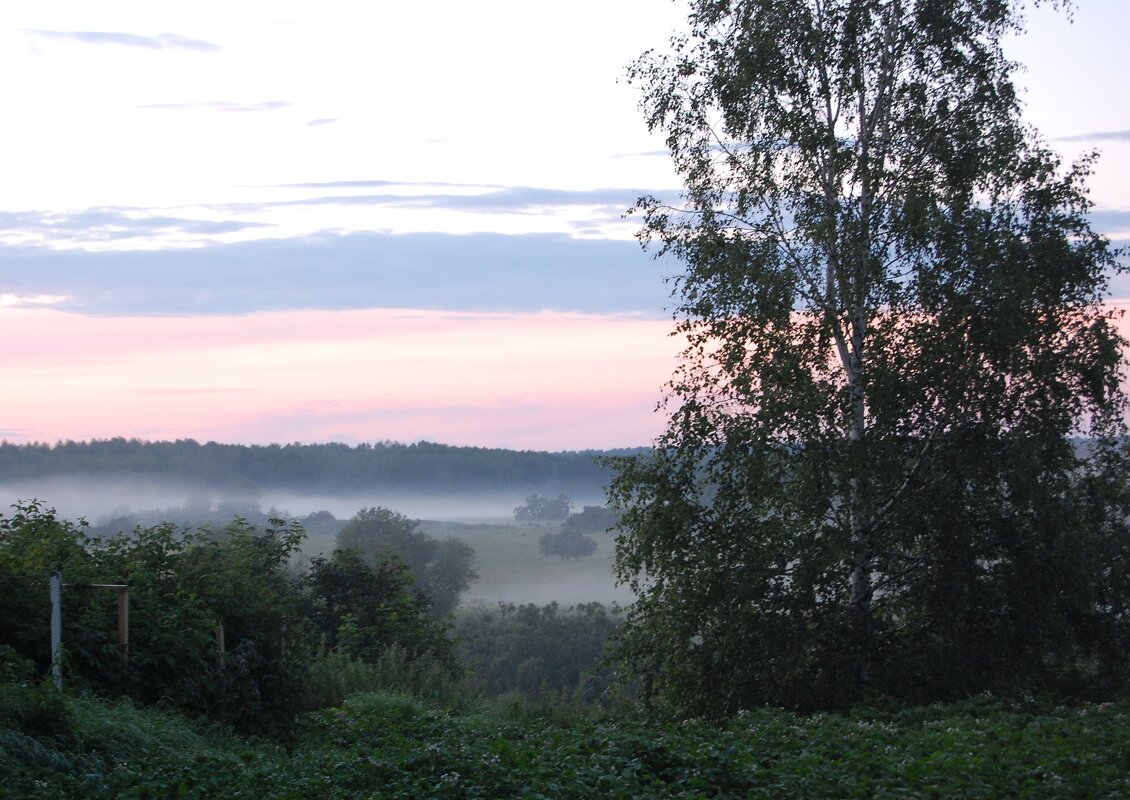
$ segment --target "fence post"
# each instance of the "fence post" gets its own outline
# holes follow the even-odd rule
[[[50,580],[50,595],[52,607],[50,625],[52,670],[53,682],[56,689],[62,689],[61,646],[61,600],[62,578],[61,573],[57,570],[51,573]]]

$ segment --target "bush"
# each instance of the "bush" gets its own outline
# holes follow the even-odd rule
[[[6,683],[0,685],[0,727],[14,730],[31,737],[64,737],[71,732],[71,703],[67,696],[50,685],[31,686]]]
[[[578,532],[570,530],[564,530],[554,533],[546,533],[539,538],[539,548],[543,555],[560,557],[566,559],[576,559],[591,556],[596,550],[597,542],[593,539]]]
[[[468,669],[470,686],[488,698],[510,697],[529,702],[599,703],[607,700],[612,676],[602,663],[607,641],[623,623],[619,606],[606,607],[598,603],[583,604],[564,609],[553,603],[545,606],[502,604],[495,610],[482,609],[462,615],[456,625],[459,653]]]
[[[312,663],[308,681],[305,705],[307,709],[316,709],[340,705],[355,694],[378,692],[405,694],[423,702],[446,707],[460,707],[465,705],[468,697],[462,678],[454,675],[445,661],[429,656],[413,658],[407,650],[395,644],[388,647],[373,661],[365,661],[345,653],[329,652],[319,655]]]

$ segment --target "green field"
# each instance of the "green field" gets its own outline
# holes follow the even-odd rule
[[[624,587],[616,587],[612,571],[615,544],[610,534],[594,534],[598,549],[592,557],[571,560],[542,556],[537,541],[544,533],[557,530],[558,526],[546,523],[523,525],[505,519],[495,518],[470,521],[421,521],[419,530],[437,539],[456,538],[463,540],[475,550],[475,567],[480,577],[464,597],[462,606],[469,607],[481,604],[493,605],[499,602],[573,605],[591,601],[624,604],[631,602],[633,595]],[[334,536],[310,535],[303,547],[304,554],[328,553],[334,549]]]

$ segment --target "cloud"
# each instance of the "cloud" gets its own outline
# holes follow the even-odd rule
[[[268,101],[246,104],[217,101],[207,101],[209,102],[141,104],[135,107],[144,110],[170,110],[174,111],[197,110],[213,110],[225,113],[256,113],[276,111],[291,107],[292,103],[284,101]]]
[[[215,236],[270,226],[265,223],[244,221],[199,219],[161,215],[141,210],[106,207],[97,207],[78,211],[56,212],[26,211],[0,211],[0,238],[48,242],[52,244],[112,242],[126,242],[132,239],[147,239],[159,234],[180,234],[192,236]]]
[[[29,30],[26,32],[42,38],[71,41],[89,45],[100,46],[108,45],[163,50],[186,50],[200,52],[215,52],[221,49],[218,45],[208,41],[190,38],[170,33],[163,33],[153,36],[147,36],[118,32],[74,31]]]
[[[1105,233],[1109,236],[1124,232],[1130,231],[1130,210],[1104,209],[1090,211],[1087,216],[1093,229]]]
[[[565,208],[594,210],[596,214],[587,220],[572,220],[573,230],[584,236],[587,229],[594,235],[608,235],[601,227],[620,222],[625,212],[634,206],[640,196],[655,196],[668,203],[677,204],[681,190],[616,187],[577,190],[491,184],[464,184],[445,182],[412,182],[374,179],[281,184],[263,188],[330,190],[360,190],[356,193],[319,194],[253,203],[234,203],[215,207],[215,211],[227,214],[254,214],[280,208],[307,207],[365,207],[454,212],[488,215],[546,215]],[[367,189],[384,191],[360,192]]]
[[[524,235],[416,233],[404,234],[355,233],[256,241],[170,250],[99,252],[11,246],[0,248],[0,285],[16,296],[65,296],[54,307],[93,315],[199,315],[311,309],[417,308],[438,310],[517,312],[551,310],[609,314],[661,315],[669,295],[662,278],[676,267],[654,261],[633,241],[573,238],[562,234],[528,234]]]
[[[1057,137],[1052,141],[1069,142],[1088,142],[1103,141],[1130,142],[1130,130],[1124,130],[1120,131],[1107,131],[1093,132]]]
[[[329,189],[352,188],[433,187],[488,189],[504,188],[496,184],[464,184],[432,181],[420,182],[397,181],[378,179],[365,179],[363,180],[347,180],[277,184],[271,188]]]
[[[307,125],[312,127],[332,124],[338,121],[336,118],[320,118],[307,121]]]
[[[589,190],[566,190],[531,187],[470,187],[453,184],[409,184],[381,181],[343,181],[329,184],[293,184],[293,188],[387,188],[431,186],[464,189],[486,189],[486,191],[460,192],[339,194],[267,202],[256,206],[260,208],[295,206],[324,206],[331,205],[352,206],[365,205],[467,212],[527,214],[565,207],[597,207],[607,209],[615,218],[632,207],[640,196],[649,195],[676,197],[678,190],[657,190],[618,188],[601,188]],[[246,206],[234,206],[244,212],[250,209]]]
[[[614,154],[610,157],[617,159],[624,158],[651,157],[670,157],[670,150],[651,150],[649,151],[644,151],[625,153]]]
[[[68,299],[65,295],[49,295],[45,294],[23,295],[11,293],[0,293],[0,308],[31,308],[55,305],[64,302]]]

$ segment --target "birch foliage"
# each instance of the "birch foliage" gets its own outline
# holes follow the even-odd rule
[[[673,284],[678,331],[689,343],[666,396],[671,419],[652,456],[619,460],[610,498],[623,510],[616,569],[639,594],[620,653],[649,696],[696,713],[726,713],[765,702],[806,708],[842,705],[877,695],[922,701],[1004,689],[1099,690],[1117,680],[1130,590],[1122,455],[1124,343],[1103,300],[1119,257],[1088,224],[1085,182],[1095,155],[1067,165],[1024,123],[1003,38],[1022,30],[1024,6],[1017,0],[691,0],[688,32],[674,38],[667,53],[646,53],[630,70],[650,128],[662,132],[685,188],[679,209],[641,199],[642,241],[686,264]]]

